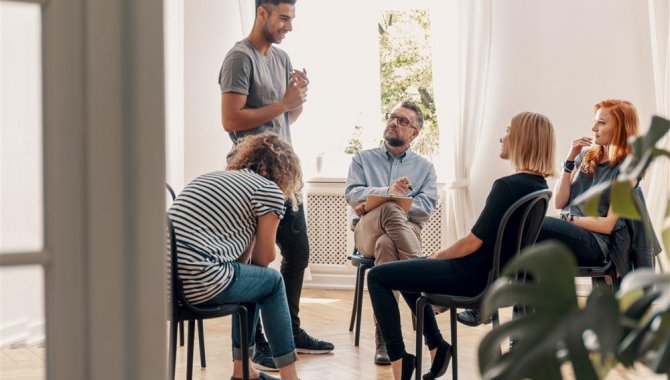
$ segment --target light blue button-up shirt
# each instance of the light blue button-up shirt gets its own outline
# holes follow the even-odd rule
[[[414,199],[408,215],[409,220],[422,226],[426,223],[437,206],[438,198],[435,169],[430,161],[409,150],[396,157],[390,154],[384,145],[380,147],[367,150],[357,153],[353,158],[349,170],[345,191],[346,201],[352,208],[365,201],[370,194],[387,195],[389,189],[398,178],[405,176],[409,178],[413,190],[404,195]],[[359,218],[352,210],[351,215],[352,228],[358,222]]]

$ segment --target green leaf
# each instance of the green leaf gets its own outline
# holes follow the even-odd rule
[[[582,194],[574,199],[572,203],[578,205],[580,205],[586,217],[587,216],[599,216],[598,207],[602,193],[610,191],[611,181],[607,181],[594,186],[593,186]]]
[[[644,140],[643,148],[646,152],[646,150],[651,150],[656,144],[670,129],[670,120],[668,120],[658,116],[653,116],[650,127],[646,134],[643,136]]]
[[[560,379],[561,360],[569,360],[578,379],[598,379],[598,372],[606,372],[602,364],[611,362],[613,348],[619,340],[619,315],[617,302],[611,290],[606,287],[596,288],[588,299],[585,308],[580,308],[577,301],[574,279],[576,264],[574,256],[564,245],[554,242],[545,242],[523,251],[521,255],[510,262],[503,271],[502,276],[487,293],[483,305],[483,313],[488,314],[498,307],[512,303],[526,306],[531,312],[498,326],[481,341],[479,349],[480,371],[484,379],[517,379],[521,378],[544,379]],[[495,348],[508,336],[519,340],[515,349],[500,356]],[[583,337],[585,331],[591,331],[597,338],[597,352],[585,343]],[[524,283],[515,274],[522,272],[528,273],[531,280]],[[559,353],[564,351],[568,354],[559,358]]]
[[[615,181],[612,186],[611,195],[611,206],[613,212],[621,217],[631,219],[640,219],[640,215],[632,199],[632,184],[628,181]]]

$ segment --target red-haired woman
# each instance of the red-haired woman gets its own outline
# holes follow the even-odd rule
[[[560,217],[546,217],[538,241],[552,239],[558,240],[566,244],[575,255],[579,266],[601,266],[610,250],[610,237],[616,225],[618,217],[611,209],[609,192],[603,193],[598,206],[599,217],[586,217],[581,206],[571,204],[574,199],[592,187],[617,176],[621,163],[632,149],[628,138],[639,135],[638,116],[637,111],[633,104],[625,100],[607,99],[594,105],[594,114],[593,137],[580,137],[573,141],[563,166],[563,172],[557,183],[554,196],[556,208],[561,209]]]

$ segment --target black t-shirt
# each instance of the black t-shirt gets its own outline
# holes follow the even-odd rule
[[[469,265],[473,271],[472,275],[478,277],[484,281],[492,267],[494,246],[499,225],[504,214],[511,205],[524,196],[535,191],[547,189],[546,179],[540,176],[527,173],[519,173],[504,177],[495,181],[487,198],[485,206],[471,232],[484,242],[478,250],[462,259],[475,266]],[[501,267],[513,256],[515,248],[511,239],[503,239]],[[517,213],[508,221],[507,230],[517,230],[521,213]]]

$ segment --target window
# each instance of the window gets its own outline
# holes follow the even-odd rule
[[[411,99],[420,105],[426,120],[420,138],[416,140],[414,149],[429,158],[437,151],[438,140],[432,84],[429,11],[425,10],[388,10],[391,5],[414,6],[414,1],[403,2],[343,0],[339,2],[302,2],[297,8],[294,30],[280,46],[288,52],[295,68],[307,70],[311,83],[303,114],[292,128],[293,145],[302,160],[304,177],[346,178],[353,151],[375,147],[380,144],[384,127],[383,115],[402,99]]]

